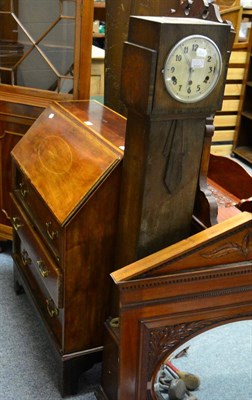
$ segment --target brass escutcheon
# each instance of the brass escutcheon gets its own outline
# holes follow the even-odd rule
[[[28,253],[24,248],[21,253],[21,256],[22,262],[24,266],[27,266],[31,264],[31,260]]]
[[[58,237],[58,231],[51,231],[51,228],[52,222],[46,222],[46,230],[48,235],[51,240],[53,240]]]
[[[22,182],[20,182],[19,185],[19,189],[21,196],[21,197],[25,198],[28,192],[29,191],[25,188],[25,184]]]
[[[59,311],[57,307],[55,305],[52,299],[46,299],[47,310],[51,318],[57,317],[59,315]]]
[[[39,271],[42,277],[44,278],[48,277],[49,273],[49,271],[43,260],[37,260],[37,263]]]
[[[13,227],[15,230],[16,231],[17,231],[24,226],[24,225],[20,223],[20,221],[19,217],[13,217],[12,219],[12,223]]]

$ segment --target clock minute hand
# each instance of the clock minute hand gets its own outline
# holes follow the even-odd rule
[[[186,53],[184,47],[183,49],[182,44],[180,47],[182,51],[182,55],[183,54],[189,68],[189,72],[188,83],[190,86],[192,82],[191,80],[191,77],[192,73],[194,70],[191,65],[191,62]]]
[[[189,67],[190,69],[191,67],[191,63],[187,55],[184,50],[186,50],[181,46],[183,45],[180,45],[181,51],[182,49],[182,54],[183,54],[186,61]]]

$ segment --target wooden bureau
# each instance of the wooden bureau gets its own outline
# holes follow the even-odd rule
[[[13,249],[15,289],[18,294],[23,287],[38,311],[48,331],[60,362],[61,391],[63,395],[76,392],[80,373],[91,366],[93,362],[100,358],[103,342],[103,325],[108,313],[110,286],[109,274],[113,269],[113,264],[122,158],[124,145],[125,119],[102,105],[94,101],[69,101],[71,102],[54,103],[44,111],[12,151],[13,179],[12,200]]]

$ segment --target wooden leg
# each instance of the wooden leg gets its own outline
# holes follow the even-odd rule
[[[18,276],[15,265],[13,268],[14,290],[17,295],[23,294],[25,292],[23,287],[20,283],[18,279]]]
[[[80,376],[86,371],[90,369],[95,363],[101,362],[102,358],[102,351],[96,352],[79,356],[66,356],[61,359],[60,387],[60,391],[63,398],[70,395],[75,395],[78,393]]]
[[[99,388],[95,389],[95,393],[94,393],[97,400],[109,400],[108,398],[101,387],[97,387]]]
[[[10,251],[12,246],[12,242],[9,240],[3,240],[5,241],[0,241],[0,253],[4,252],[8,252]]]

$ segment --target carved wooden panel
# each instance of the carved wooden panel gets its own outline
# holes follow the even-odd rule
[[[252,318],[252,224],[251,213],[241,213],[225,223],[221,223],[187,239],[177,243],[117,271],[111,274],[120,293],[119,310],[120,327],[117,351],[118,366],[112,365],[117,368],[118,378],[118,392],[116,397],[109,398],[112,400],[132,398],[139,400],[156,399],[153,387],[157,371],[170,353],[191,338],[214,327],[239,320]],[[111,365],[104,359],[104,375],[111,369]],[[103,384],[106,393],[108,381]],[[238,254],[240,259],[235,259]]]

